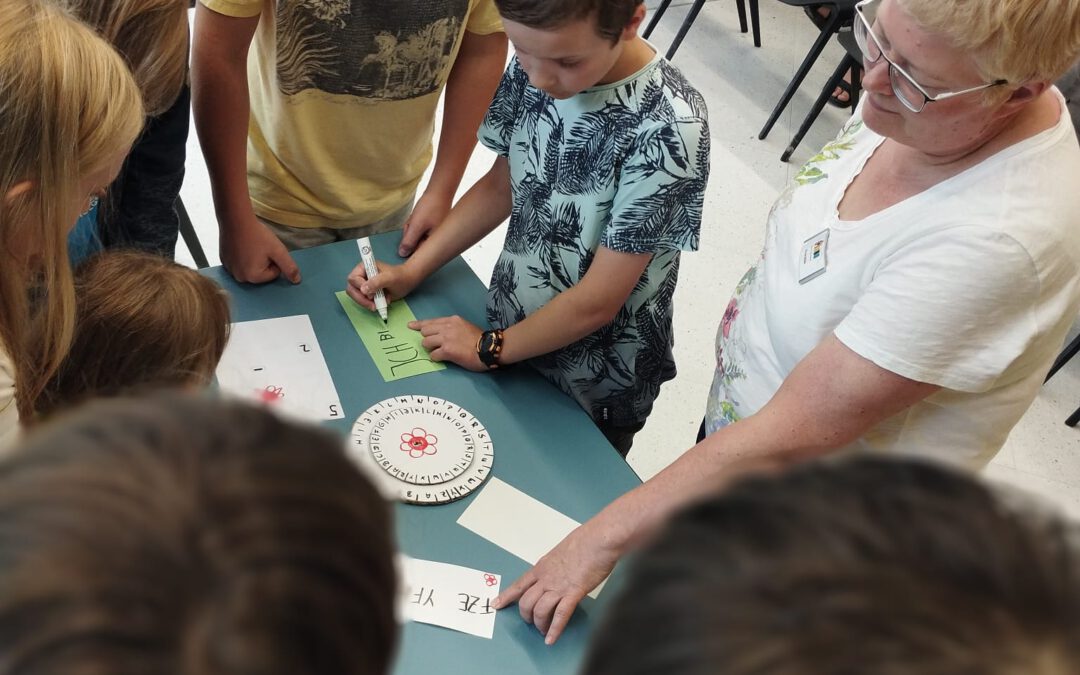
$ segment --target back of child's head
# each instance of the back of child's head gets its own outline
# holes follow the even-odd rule
[[[20,412],[28,417],[37,393],[61,362],[70,342],[74,318],[74,298],[66,248],[66,236],[90,197],[79,183],[111,166],[113,156],[128,150],[141,130],[144,117],[140,95],[128,69],[112,47],[50,0],[5,0],[0,3],[0,341],[15,362]]]
[[[148,115],[155,115],[165,111],[177,98],[186,79],[188,42],[188,0],[56,0],[69,8],[72,13],[94,28],[118,50],[128,64],[143,95]]]
[[[0,464],[0,675],[148,674],[199,675],[383,675],[387,670],[399,633],[393,612],[396,583],[389,507],[347,458],[340,438],[326,431],[283,421],[268,412],[241,404],[173,394],[97,403],[53,425],[43,426]]]
[[[633,564],[623,592],[609,609],[607,623],[596,633],[585,671],[589,675],[857,675],[1063,675],[1080,672],[1080,543],[1077,529],[1063,521],[1008,505],[973,478],[928,464],[865,458],[847,462],[814,464],[780,476],[742,481],[722,495],[678,515]]]
[[[230,315],[226,294],[215,282],[192,269],[157,255],[133,251],[106,251],[85,261],[75,272],[76,304],[77,315],[74,338],[68,356],[43,391],[36,409],[43,415],[97,397],[115,396],[140,390],[191,385],[209,384],[228,340]]]
[[[643,0],[494,0],[502,18],[535,29],[546,30],[557,29],[569,23],[595,17],[597,30],[600,36],[613,42],[617,41]]]

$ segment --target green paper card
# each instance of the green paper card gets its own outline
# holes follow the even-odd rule
[[[429,355],[422,345],[423,338],[419,332],[408,328],[408,323],[416,319],[405,300],[396,300],[388,307],[388,321],[385,325],[379,316],[355,303],[344,291],[334,293],[386,382],[446,369],[446,365],[431,360]]]

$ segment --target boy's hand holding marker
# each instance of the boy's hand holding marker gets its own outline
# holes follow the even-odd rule
[[[378,270],[369,238],[363,236],[358,242],[361,255],[361,263],[369,279],[375,278],[378,274]],[[376,310],[385,325],[388,321],[388,304],[384,293],[380,288],[374,292],[373,300]]]
[[[377,291],[382,290],[387,304],[405,296],[415,288],[421,280],[412,275],[407,265],[392,265],[381,262],[378,266],[378,273],[369,279],[365,266],[361,264],[357,265],[347,278],[346,292],[358,304],[373,312],[378,312],[374,299]]]
[[[448,361],[476,372],[482,372],[491,369],[478,357],[477,346],[482,334],[480,328],[458,316],[451,316],[410,322],[408,327],[421,333],[424,338],[422,343],[435,361]],[[379,265],[376,274],[369,277],[366,265],[362,261],[349,276],[346,291],[358,304],[373,312],[378,311],[376,296],[381,290],[387,303],[405,296],[418,285],[419,280],[411,271],[410,265]]]

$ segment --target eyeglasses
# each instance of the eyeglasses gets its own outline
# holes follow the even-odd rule
[[[872,29],[871,22],[866,15],[866,8],[879,0],[864,0],[855,5],[856,19],[853,26],[853,32],[866,64],[874,64],[883,58],[888,65],[890,82],[895,95],[906,108],[915,113],[921,112],[929,102],[934,102],[1006,84],[1006,80],[1002,79],[962,90],[941,93],[932,95],[922,86],[917,83],[905,70],[889,59]]]

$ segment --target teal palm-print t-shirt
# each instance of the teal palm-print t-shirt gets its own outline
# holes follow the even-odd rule
[[[591,88],[566,100],[556,100],[533,86],[515,58],[508,67],[478,135],[483,144],[507,158],[511,174],[513,205],[507,236],[489,288],[487,315],[492,327],[507,327],[519,322],[583,279],[599,246],[618,252],[653,255],[625,305],[611,323],[562,349],[530,360],[535,369],[578,401],[597,423],[631,426],[646,420],[662,383],[674,377],[672,303],[681,251],[697,250],[704,192],[709,172],[709,138],[706,108],[702,97],[675,68],[657,55],[645,68],[623,81]]]

